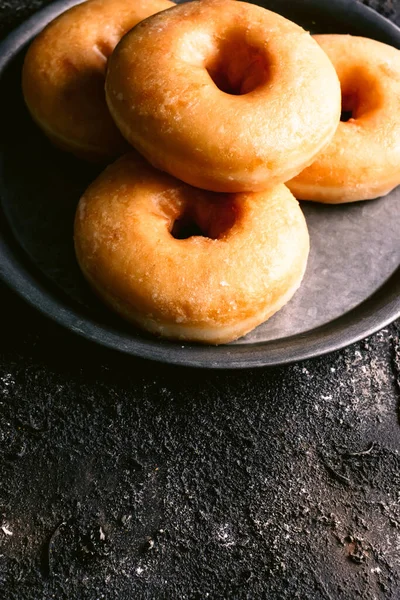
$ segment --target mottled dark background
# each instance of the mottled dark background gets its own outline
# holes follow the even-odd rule
[[[318,600],[400,599],[400,430],[399,425],[400,365],[399,322],[389,327],[368,340],[325,358],[278,369],[235,372],[196,372],[132,360],[94,348],[60,330],[26,306],[1,286],[0,330],[0,598],[10,600],[73,599],[161,599],[250,598]],[[45,3],[40,0],[0,0],[0,38]],[[399,22],[400,1],[369,1],[369,5]]]

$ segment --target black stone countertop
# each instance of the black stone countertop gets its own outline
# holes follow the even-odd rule
[[[0,341],[0,598],[10,600],[73,599],[161,599],[252,598],[317,600],[400,599],[400,438],[399,415],[400,379],[400,323],[396,323],[367,340],[328,357],[283,368],[236,372],[207,372],[170,368],[105,352],[68,335],[30,309],[1,286]],[[0,37],[45,3],[41,0],[0,0]],[[388,1],[379,7],[392,19],[400,12],[400,1]]]

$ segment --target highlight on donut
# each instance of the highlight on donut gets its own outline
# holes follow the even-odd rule
[[[342,112],[341,121],[331,143],[318,155],[314,163],[286,184],[297,198],[327,203],[340,203],[374,199],[387,194],[400,184],[400,51],[390,46],[374,40],[361,37],[329,34],[314,36],[316,40],[332,62],[338,74],[342,92]]]
[[[228,0],[199,0],[180,5],[146,19],[125,35],[114,51],[109,62],[106,81],[106,97],[111,114],[124,137],[154,166],[194,186],[219,192],[259,191],[290,179],[310,163],[334,136],[340,117],[340,84],[331,62],[311,36],[300,27],[277,14],[250,3]]]
[[[129,148],[110,116],[105,100],[104,87],[107,62],[115,46],[126,32],[139,22],[154,13],[171,7],[175,4],[166,0],[89,0],[68,10],[53,21],[38,35],[29,48],[24,62],[22,79],[23,93],[28,108],[34,120],[55,145],[80,157],[93,161],[103,162],[116,157]]]
[[[297,202],[287,188],[282,184],[263,192],[222,194],[197,189],[155,169],[136,153],[130,153],[109,166],[88,189],[79,202],[75,220],[75,245],[77,258],[83,273],[100,298],[121,316],[142,329],[166,338],[213,344],[227,343],[247,333],[270,317],[290,299],[300,285],[306,266],[309,249],[309,237],[304,217]]]

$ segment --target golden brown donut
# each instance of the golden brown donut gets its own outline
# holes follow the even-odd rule
[[[194,188],[164,173],[157,171],[135,152],[124,156],[107,168],[88,189],[79,202],[75,222],[75,245],[78,261],[85,276],[101,298],[114,310],[129,321],[150,332],[168,338],[218,344],[229,342],[247,333],[281,308],[292,296],[299,286],[305,270],[309,248],[309,239],[306,223],[297,201],[283,184],[264,192],[221,195]]]
[[[329,203],[340,203],[371,199],[385,195],[400,183],[400,52],[395,48],[371,39],[346,35],[319,35],[314,37],[335,66],[342,86],[343,111],[347,112],[348,121],[341,121],[333,140],[309,167],[287,184],[297,198]]]
[[[287,180],[301,171],[330,140],[336,130],[340,115],[340,88],[337,76],[330,62],[310,35],[297,25],[274,13],[249,3],[229,0],[202,0],[180,5],[150,18],[137,26],[123,38],[110,59],[106,82],[106,93],[109,109],[117,125],[127,140],[156,167],[192,185],[206,189],[225,192],[258,191]]]
[[[30,46],[24,62],[22,82],[25,101],[33,118],[55,145],[76,155],[94,161],[103,161],[121,154],[127,146],[109,114],[104,95],[105,72],[108,58],[121,37],[141,20],[156,12],[175,5],[167,0],[89,0],[68,10],[52,22],[41,32]]]

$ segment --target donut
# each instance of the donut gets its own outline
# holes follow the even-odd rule
[[[341,85],[343,106],[342,119],[333,140],[317,157],[314,163],[287,184],[296,198],[327,203],[342,203],[373,199],[387,194],[400,183],[400,51],[390,46],[374,40],[346,35],[317,35],[315,38],[332,62],[338,74]]]
[[[55,145],[82,158],[102,162],[116,157],[129,148],[111,118],[105,101],[104,88],[107,60],[115,46],[124,34],[141,20],[158,11],[175,5],[167,0],[89,0],[68,10],[52,22],[38,35],[29,48],[23,65],[22,85],[25,101],[34,120]]]
[[[124,137],[154,166],[194,186],[218,192],[260,191],[289,179],[300,172],[332,138],[340,119],[340,85],[332,64],[311,36],[298,26],[282,17],[261,7],[244,2],[228,0],[202,0],[179,5],[170,10],[151,17],[134,28],[118,44],[109,62],[106,81],[106,97],[111,114]]]
[[[288,302],[299,286],[305,270],[309,249],[309,237],[304,217],[297,201],[283,183],[263,192],[223,194],[211,192],[192,187],[155,169],[135,152],[119,159],[105,170],[83,195],[77,208],[74,232],[76,254],[81,270],[93,288],[105,303],[125,319],[147,331],[166,338],[213,344],[227,343],[245,334],[264,321]]]

